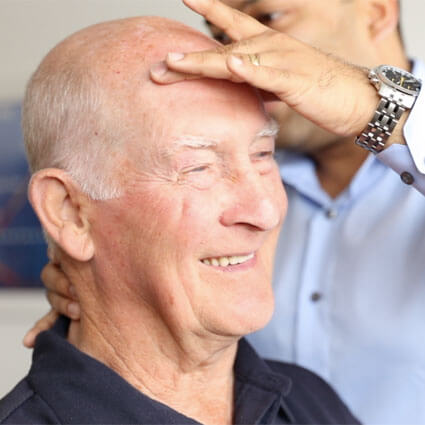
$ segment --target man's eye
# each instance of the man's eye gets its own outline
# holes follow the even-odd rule
[[[258,152],[254,155],[255,159],[259,160],[273,158],[274,156],[274,152],[272,151],[261,151],[259,152]]]
[[[283,16],[283,12],[276,11],[276,12],[267,13],[256,16],[256,19],[261,23],[265,25],[267,25]]]
[[[205,171],[210,167],[207,165],[200,165],[202,166],[193,167],[189,167],[184,169],[183,172],[184,174],[193,173],[197,173]]]
[[[214,39],[222,44],[230,44],[232,41],[230,37],[226,34],[225,33],[220,31],[219,28],[214,25],[209,21],[205,19],[205,24],[206,24],[211,34]]]
[[[230,44],[232,41],[228,35],[224,33],[219,33],[214,35],[214,39],[224,45]]]

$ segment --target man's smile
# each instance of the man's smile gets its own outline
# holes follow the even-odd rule
[[[255,258],[255,253],[252,253],[240,255],[223,256],[219,257],[213,257],[200,260],[205,265],[217,267],[223,267],[234,266],[246,263],[251,260]]]

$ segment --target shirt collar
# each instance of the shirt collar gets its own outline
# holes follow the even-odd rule
[[[256,417],[256,423],[266,424],[269,423],[276,423],[278,414],[286,419],[285,423],[292,423],[293,416],[285,401],[285,397],[289,395],[292,387],[292,382],[290,378],[284,375],[274,372],[270,367],[253,349],[245,339],[242,339],[239,344],[238,353],[234,368],[236,381],[235,386],[235,411],[234,420],[235,424],[255,423],[251,421]]]
[[[239,343],[238,352],[234,369],[236,378],[242,382],[249,382],[268,391],[272,392],[281,396],[287,396],[291,390],[292,382],[290,378],[274,372],[264,359],[262,359],[245,339],[241,339]]]
[[[388,172],[387,167],[378,160],[374,155],[370,154],[359,169],[347,188],[344,192],[334,199],[329,196],[322,188],[316,174],[314,164],[311,158],[300,153],[287,152],[282,150],[277,152],[276,159],[278,163],[282,179],[285,184],[292,187],[303,196],[319,206],[325,208],[341,208],[349,204],[363,194],[369,188],[374,187],[374,183],[383,177],[384,173]]]
[[[167,424],[198,424],[198,422],[179,413],[165,405],[146,396],[128,383],[112,370],[93,358],[81,352],[65,340],[69,324],[68,320],[60,317],[52,330],[43,333],[37,338],[32,365],[28,378],[30,384],[35,391],[55,412],[61,423],[76,424],[90,423],[97,424],[103,423],[114,424],[132,423]]]
[[[169,407],[146,396],[128,383],[112,370],[93,358],[83,353],[67,342],[66,338],[70,320],[60,317],[51,331],[44,332],[37,338],[31,369],[28,376],[28,381],[34,390],[55,412],[61,422],[70,424],[93,423],[132,423],[167,424],[198,424],[198,422],[177,412]],[[283,399],[291,390],[291,379],[275,372],[263,361],[243,338],[239,344],[237,358],[235,364],[235,423],[267,423],[274,420],[279,409],[283,409],[287,418],[292,417]]]

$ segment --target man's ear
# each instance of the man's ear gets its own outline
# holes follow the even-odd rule
[[[378,42],[393,32],[397,30],[399,19],[399,7],[398,0],[365,0],[365,4],[366,10],[365,9],[369,33],[371,40]]]
[[[68,174],[63,170],[51,168],[41,170],[32,176],[29,186],[29,199],[42,225],[49,235],[56,243],[65,252],[73,259],[84,262],[90,260],[94,254],[94,244],[90,232],[90,225],[87,215],[89,199],[79,191]]]

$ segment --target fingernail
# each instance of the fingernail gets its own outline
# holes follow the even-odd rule
[[[71,318],[79,318],[80,314],[80,308],[78,303],[77,303],[71,302],[73,303],[69,303],[67,309],[68,313]]]
[[[186,56],[182,53],[172,52],[167,54],[167,59],[172,62],[176,62],[181,60]]]
[[[229,59],[232,65],[233,65],[238,67],[243,65],[243,61],[240,57],[233,55],[231,55]]]
[[[163,76],[168,70],[168,68],[165,62],[161,62],[154,64],[151,68],[151,74],[157,77]]]
[[[69,285],[69,292],[72,298],[76,299],[78,298],[76,290],[74,286],[73,285]]]

